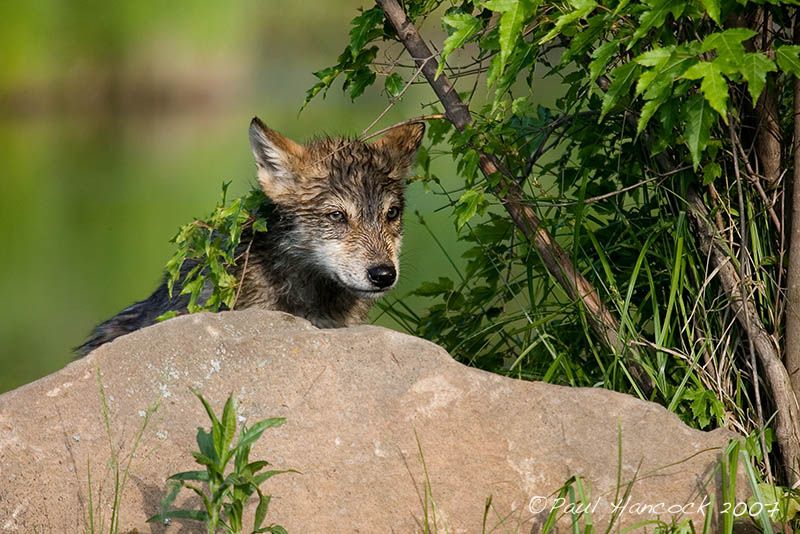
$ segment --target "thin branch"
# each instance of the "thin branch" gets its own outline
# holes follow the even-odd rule
[[[384,134],[393,129],[398,127],[420,122],[446,119],[445,115],[440,113],[428,114],[419,116],[396,123],[372,133],[360,136],[360,140],[365,141]],[[369,129],[368,127],[365,132]]]
[[[576,205],[586,205],[598,202],[627,192],[636,189],[654,181],[660,181],[664,179],[664,176],[655,176],[650,178],[649,178],[611,192],[587,198],[583,200],[558,203],[550,203],[546,206],[553,207],[568,207]]]
[[[247,271],[250,252],[254,239],[254,237],[252,237],[249,242],[247,247],[244,253],[244,262],[239,282],[235,296],[232,304],[230,309],[235,309],[237,303],[244,284],[244,281]]]
[[[419,67],[405,84],[401,91],[395,97],[391,98],[389,103],[383,111],[366,127],[362,133],[362,137],[384,117],[406,92],[408,89],[419,75],[424,65],[433,56],[423,61],[422,66]]]

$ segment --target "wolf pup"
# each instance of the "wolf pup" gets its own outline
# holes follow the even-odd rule
[[[251,122],[249,136],[261,188],[271,202],[265,208],[268,231],[242,237],[251,246],[247,261],[241,260],[234,273],[242,282],[236,309],[254,307],[287,312],[307,319],[319,327],[342,327],[363,322],[373,302],[395,285],[398,276],[405,180],[424,134],[424,124],[413,123],[395,127],[378,140],[370,143],[344,138],[324,137],[301,145],[272,130],[256,117]],[[176,287],[171,298],[165,281],[147,299],[134,304],[95,328],[88,340],[75,350],[80,357],[118,337],[154,323],[158,317],[169,311],[187,312],[188,298]],[[184,274],[193,266],[184,265]]]

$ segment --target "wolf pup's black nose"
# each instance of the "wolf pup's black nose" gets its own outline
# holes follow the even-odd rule
[[[368,278],[375,286],[381,289],[387,288],[393,284],[396,278],[396,271],[393,265],[378,265],[368,269]]]

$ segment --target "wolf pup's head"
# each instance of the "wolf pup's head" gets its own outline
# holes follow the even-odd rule
[[[291,221],[284,247],[286,253],[361,297],[378,297],[393,287],[398,277],[404,200],[404,183],[424,134],[424,124],[416,123],[394,128],[374,143],[340,138],[323,138],[301,145],[268,128],[259,118],[254,118],[250,127],[250,142],[256,161],[260,185],[265,193]]]

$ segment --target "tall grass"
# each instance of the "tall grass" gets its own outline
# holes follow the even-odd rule
[[[118,534],[120,530],[120,515],[124,494],[131,471],[131,466],[152,416],[158,410],[158,403],[151,404],[145,411],[141,422],[134,435],[129,449],[125,452],[113,428],[109,405],[99,368],[95,372],[101,404],[100,408],[103,426],[108,441],[109,451],[106,469],[107,476],[98,481],[92,477],[91,458],[87,458],[87,497],[84,521],[84,534]],[[108,497],[104,498],[103,489],[109,475],[111,479],[110,503]],[[107,507],[110,508],[110,517],[105,516]]]

